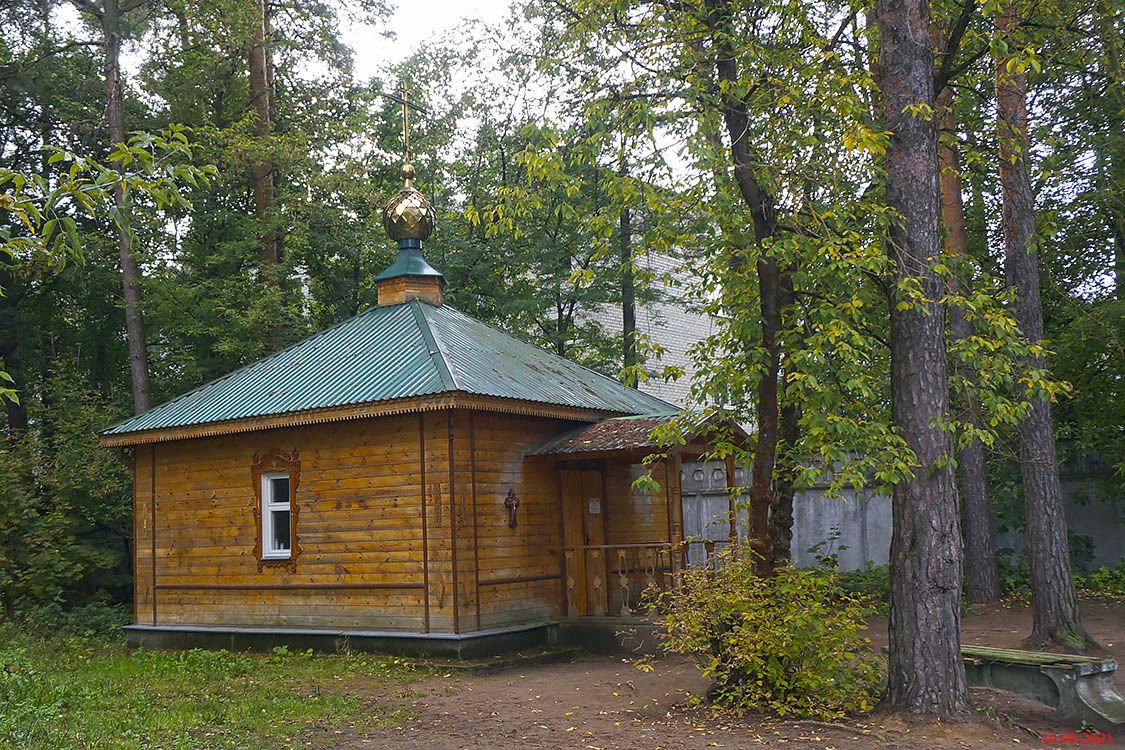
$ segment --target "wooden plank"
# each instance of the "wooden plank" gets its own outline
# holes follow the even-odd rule
[[[281,583],[277,584],[263,583],[233,584],[215,583],[193,584],[157,583],[156,590],[192,590],[215,591],[221,590],[242,591],[286,590],[365,590],[422,589],[421,584],[409,583],[368,583],[343,582],[339,583]]]
[[[481,617],[480,590],[481,586],[480,567],[480,544],[478,510],[477,479],[477,458],[475,412],[469,412],[469,426],[471,486],[473,539],[475,619],[479,630]]]
[[[588,614],[586,575],[586,567],[587,559],[583,551],[586,543],[581,503],[583,492],[583,479],[582,470],[565,469],[560,472],[562,485],[561,495],[564,517],[564,546],[570,553],[564,555],[566,570],[565,584],[568,595],[568,614],[581,616]]]
[[[418,413],[418,441],[419,489],[422,537],[422,566],[424,593],[424,632],[429,633],[431,625],[430,618],[430,599],[427,513],[425,500],[426,484],[425,435],[424,414]]]
[[[460,633],[460,615],[458,581],[456,527],[457,529],[455,480],[456,474],[456,463],[454,459],[454,411],[451,407],[448,411],[448,445],[447,462],[449,474],[449,512],[452,585],[453,633]]]
[[[153,626],[157,625],[157,598],[155,586],[158,574],[157,565],[156,542],[157,516],[157,464],[156,455],[157,447],[155,443],[151,448],[151,455],[150,478],[151,483],[150,496],[150,508],[151,518],[149,535],[151,542],[151,603],[152,611],[151,620]]]
[[[547,574],[506,577],[488,579],[479,582],[479,586],[495,586],[516,584],[540,581],[556,581],[561,580],[561,575],[557,573],[545,573]]]

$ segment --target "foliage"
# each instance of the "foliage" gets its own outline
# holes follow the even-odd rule
[[[1125,561],[1121,561],[1114,569],[1104,566],[1097,569],[1077,574],[1075,578],[1076,586],[1080,592],[1088,596],[1120,600],[1125,599]]]
[[[1125,596],[1125,560],[1114,567],[1103,566],[1096,568],[1073,566],[1075,585],[1080,595],[1092,598],[1104,598],[1119,599]],[[1005,594],[1021,596],[1030,592],[1030,575],[1026,554],[1014,558],[1010,549],[1000,549],[998,555],[998,564],[1002,587]]]
[[[867,561],[862,569],[853,571],[839,572],[837,576],[841,590],[847,596],[852,597],[870,606],[880,615],[885,616],[889,611],[890,582],[888,565],[875,565],[871,561]]]
[[[18,265],[44,261],[57,270],[69,259],[82,259],[82,245],[77,218],[108,218],[123,231],[131,233],[130,216],[116,205],[115,194],[149,200],[158,210],[190,208],[190,204],[182,191],[184,187],[206,185],[215,168],[192,165],[193,147],[183,126],[172,125],[158,133],[134,133],[107,156],[105,163],[58,148],[44,145],[44,166],[53,167],[55,179],[46,174],[19,172],[0,165],[0,256]],[[18,400],[15,389],[0,386],[0,399]],[[0,370],[0,382],[15,383],[9,374]]]
[[[597,123],[582,120],[565,129],[528,123],[505,134],[482,132],[479,147],[514,153],[502,170],[473,174],[474,195],[464,211],[475,236],[483,243],[484,260],[504,289],[497,311],[508,327],[523,331],[535,342],[552,351],[614,375],[620,370],[619,343],[595,319],[601,308],[620,302],[621,260],[615,249],[620,240],[619,217],[625,205],[636,209],[641,197],[638,184],[610,167],[613,152],[610,133],[603,130],[600,137],[590,136]]]
[[[379,705],[348,689],[353,679],[386,682],[413,680],[420,672],[408,660],[366,656],[245,654],[198,650],[165,652],[133,651],[95,639],[56,636],[39,638],[22,633],[15,625],[0,623],[0,748],[138,748],[158,747],[193,748],[277,748],[319,725],[393,726],[409,717],[409,710],[393,705]]]
[[[824,570],[784,567],[768,578],[755,575],[751,558],[723,552],[717,568],[701,567],[684,571],[679,591],[663,594],[659,601],[664,617],[663,646],[670,651],[694,655],[699,660],[703,674],[714,682],[710,696],[718,705],[737,711],[758,710],[796,716],[827,719],[872,709],[880,689],[880,666],[860,633],[868,609],[856,599],[842,593],[834,572]]]
[[[55,601],[33,607],[24,614],[20,624],[26,629],[43,637],[54,635],[103,640],[108,643],[121,643],[124,639],[123,627],[132,622],[132,612],[130,606],[120,604],[114,605],[95,600],[68,610]]]
[[[1020,593],[1028,593],[1030,585],[1030,575],[1029,562],[1026,555],[1014,557],[1010,548],[1001,548],[997,552],[998,571],[1002,590],[1005,594]]]
[[[131,537],[131,486],[128,465],[112,453],[98,448],[96,432],[113,412],[103,397],[83,383],[82,378],[72,371],[56,371],[47,377],[46,389],[53,408],[46,410],[39,401],[30,404],[34,429],[29,439],[0,438],[0,606],[8,611],[61,602],[65,595],[123,597],[129,588],[129,541]]]

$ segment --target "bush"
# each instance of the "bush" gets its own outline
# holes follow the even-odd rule
[[[781,568],[771,577],[755,576],[752,560],[724,552],[716,570],[697,568],[684,572],[678,591],[661,594],[658,602],[664,616],[663,646],[669,651],[697,656],[704,675],[714,683],[709,697],[720,706],[738,711],[753,709],[810,718],[829,719],[872,708],[882,685],[880,664],[860,634],[868,609],[855,599],[842,593],[836,575],[829,570]]]
[[[997,563],[1002,592],[1007,594],[1030,592],[1030,575],[1029,560],[1025,554],[1015,558],[1013,551],[1009,548],[1002,548],[997,550]]]
[[[1102,567],[1096,570],[1085,573],[1076,574],[1075,579],[1076,586],[1081,593],[1088,596],[1115,599],[1125,599],[1125,559],[1114,568]]]
[[[840,587],[843,593],[870,606],[879,614],[885,616],[889,610],[890,589],[889,574],[889,565],[876,565],[868,560],[862,570],[842,572],[837,574]]]
[[[127,605],[112,605],[101,602],[93,602],[67,610],[57,603],[39,605],[26,612],[21,619],[33,634],[44,637],[56,634],[74,636],[81,638],[96,638],[114,641],[121,640],[123,627],[131,622],[131,615]]]

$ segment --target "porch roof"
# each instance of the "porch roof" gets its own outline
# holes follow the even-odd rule
[[[679,414],[673,412],[662,414],[654,414],[606,419],[554,438],[527,455],[552,455],[630,450],[641,448],[656,447],[660,444],[652,438],[652,433],[655,428],[676,418]]]
[[[664,412],[634,416],[622,416],[609,418],[581,427],[550,440],[527,454],[531,456],[591,454],[617,452],[653,450],[665,447],[652,436],[654,428],[684,417],[683,412]],[[687,442],[676,446],[666,446],[681,453],[700,454],[708,450],[704,425],[722,423],[729,432],[729,438],[740,443],[749,439],[748,433],[737,423],[717,414],[688,421],[682,426],[686,431]]]

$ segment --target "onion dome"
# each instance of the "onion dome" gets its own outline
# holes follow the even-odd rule
[[[404,187],[387,202],[382,213],[382,222],[387,233],[402,246],[402,240],[413,240],[420,243],[429,237],[434,230],[436,215],[434,207],[422,193],[413,187],[415,171],[411,163],[404,163],[401,173],[404,180]]]
[[[398,251],[394,262],[375,278],[380,306],[401,304],[412,299],[419,299],[437,307],[443,304],[444,276],[428,264],[422,256],[422,242],[430,236],[434,230],[436,214],[434,207],[422,193],[413,187],[415,172],[408,160],[401,169],[405,183],[402,189],[389,200],[383,210],[382,219],[385,230],[397,243]]]

